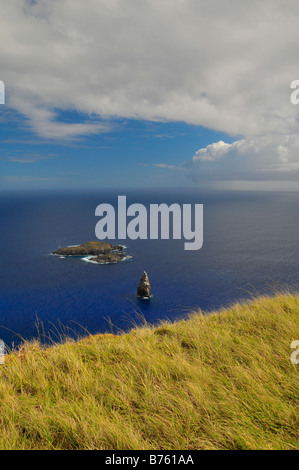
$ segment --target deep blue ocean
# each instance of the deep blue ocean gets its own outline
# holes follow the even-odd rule
[[[206,312],[261,293],[273,293],[288,286],[296,290],[299,280],[299,194],[288,192],[201,192],[197,190],[156,190],[120,191],[0,192],[0,337],[9,347],[18,345],[22,338],[29,339],[43,335],[57,341],[67,334],[74,337],[103,332],[128,330],[143,317],[150,323],[157,323],[161,320],[182,318],[192,309],[201,308]],[[184,240],[120,240],[119,243],[127,246],[126,251],[132,258],[114,265],[100,265],[84,262],[79,258],[62,259],[49,254],[60,246],[76,245],[95,239],[96,207],[103,202],[117,205],[117,195],[126,195],[128,204],[141,203],[148,207],[150,203],[204,203],[204,245],[199,251],[184,251]],[[153,296],[149,301],[136,298],[136,289],[143,270],[147,271],[151,283]]]

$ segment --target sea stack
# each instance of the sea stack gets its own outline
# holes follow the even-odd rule
[[[144,298],[147,299],[151,297],[151,289],[147,273],[144,271],[142,275],[139,283],[137,289],[137,293],[138,297]]]

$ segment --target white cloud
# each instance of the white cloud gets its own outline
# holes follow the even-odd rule
[[[46,137],[69,137],[103,131],[107,129],[97,122],[77,124],[56,123],[55,110],[76,110],[97,118],[123,117],[185,122],[219,130],[235,136],[260,136],[266,134],[290,134],[298,131],[298,109],[290,103],[290,84],[299,74],[297,62],[299,35],[299,3],[294,0],[266,0],[262,1],[223,0],[89,0],[88,5],[79,0],[15,0],[1,4],[0,33],[1,78],[6,83],[6,96],[8,104],[25,115],[37,133]]]
[[[27,154],[22,151],[16,151],[14,155],[2,155],[0,156],[0,160],[7,161],[15,163],[28,164],[35,163],[41,161],[42,161],[55,157],[55,154]]]
[[[251,0],[141,0],[89,0],[88,5],[80,0],[15,0],[1,4],[0,35],[1,78],[6,84],[6,104],[24,115],[37,134],[46,138],[68,138],[108,131],[109,127],[104,121],[114,117],[135,118],[156,121],[182,121],[227,133],[234,138],[234,143],[216,142],[198,150],[185,167],[190,176],[197,181],[294,181],[299,178],[299,106],[290,104],[291,81],[299,79],[298,56],[299,30],[299,3],[295,0]],[[85,117],[81,123],[57,122],[60,110],[78,111]],[[163,163],[156,166],[171,170],[179,167]]]
[[[204,148],[199,149],[195,154],[193,157],[193,161],[201,160],[202,161],[212,161],[221,157],[236,147],[240,147],[243,143],[244,142],[242,139],[241,141],[237,141],[232,144],[229,144],[222,141],[219,141],[215,143],[211,144]]]
[[[257,137],[253,138],[247,137],[229,144],[219,141],[197,151],[191,161],[187,162],[185,166],[189,171],[189,177],[196,181],[204,181],[209,178],[215,181],[220,180],[234,181],[251,180],[294,181],[299,180],[299,135],[290,135],[286,136],[270,135],[272,136]]]
[[[158,164],[153,164],[153,166],[160,168],[169,169],[179,171],[183,171],[187,170],[183,167],[161,163],[156,163]]]

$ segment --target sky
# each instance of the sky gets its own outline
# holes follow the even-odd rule
[[[191,187],[245,190],[299,190],[299,106],[291,103],[291,83],[299,77],[298,47],[299,41],[299,4],[297,0],[130,0],[17,0],[12,2],[1,0],[0,31],[0,79],[5,83],[5,103],[0,105],[0,189],[13,189],[127,187]],[[0,103],[3,97],[0,86]]]

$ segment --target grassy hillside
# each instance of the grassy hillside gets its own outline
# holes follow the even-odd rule
[[[299,449],[299,366],[290,363],[291,341],[299,339],[299,297],[284,295],[270,299],[262,298],[245,305],[238,304],[227,310],[206,316],[198,312],[192,313],[188,319],[172,324],[164,324],[157,327],[144,327],[119,336],[107,335],[92,336],[77,342],[66,342],[46,350],[41,348],[38,343],[26,343],[19,352],[12,353],[0,367],[0,449],[242,449]]]

